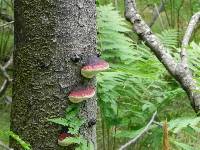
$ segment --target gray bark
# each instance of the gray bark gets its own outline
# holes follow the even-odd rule
[[[92,55],[96,55],[96,17],[95,0],[16,0],[14,9],[15,15],[15,39],[14,62],[14,69],[15,67],[13,86],[13,99],[11,117],[11,129],[23,139],[27,141],[31,144],[33,150],[52,150],[67,149],[65,148],[61,148],[57,143],[57,138],[59,134],[60,126],[51,123],[47,121],[47,118],[63,117],[66,108],[69,103],[67,96],[72,89],[78,85],[83,83],[84,79],[80,74],[81,65],[85,62],[88,56]],[[86,124],[92,119],[96,119],[96,97],[82,103],[80,115],[87,119],[86,123],[81,130],[81,134],[85,136],[85,138],[96,144],[96,135],[95,126],[90,127]],[[10,141],[10,146],[16,150],[21,149],[19,145],[13,140]],[[76,57],[81,57],[80,61],[76,63],[72,61]],[[94,85],[95,85],[95,79],[94,79],[88,83]]]
[[[186,57],[186,46],[187,46],[192,33],[192,32],[197,24],[200,20],[200,13],[196,13],[192,18],[189,25],[185,36],[183,41],[182,48],[181,57],[182,61],[178,63],[175,60],[168,52],[166,47],[160,41],[152,32],[148,25],[146,24],[137,11],[135,0],[125,0],[126,13],[126,17],[133,25],[134,30],[145,42],[147,46],[149,46],[152,51],[169,72],[176,80],[186,92],[189,98],[191,104],[196,113],[199,114],[200,112],[200,95],[199,88],[196,83],[193,79],[192,74],[189,69],[187,63],[188,63]]]

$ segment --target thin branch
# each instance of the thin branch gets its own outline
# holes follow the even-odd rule
[[[2,73],[4,78],[10,82],[12,81],[12,80],[3,66],[0,65],[0,70]]]
[[[125,144],[119,148],[119,150],[123,150],[130,145],[135,143],[136,141],[137,143],[138,138],[139,140],[141,136],[142,137],[145,133],[149,131],[151,125],[152,125],[157,114],[157,110],[156,113],[155,111],[151,119],[147,125],[145,127],[136,137]]]
[[[14,23],[14,21],[13,21],[0,25],[0,27],[4,27]]]
[[[13,53],[12,53],[8,61],[5,63],[4,68],[5,69],[7,69],[11,64],[12,66],[13,60]]]
[[[163,0],[162,0],[160,5],[158,8],[156,4],[155,5],[154,11],[153,15],[154,13],[153,18],[149,25],[151,28],[153,26],[157,19],[164,10],[164,6],[166,2]]]
[[[10,16],[4,13],[0,12],[0,19],[5,20],[3,21],[9,22],[13,21],[13,18]]]
[[[4,100],[6,104],[11,104],[12,102],[12,97],[8,96],[6,96],[5,95]]]
[[[188,63],[187,56],[186,48],[188,47],[188,44],[193,32],[198,25],[199,25],[198,22],[200,22],[200,12],[199,12],[195,14],[194,14],[191,19],[188,26],[183,39],[182,42],[181,57],[182,64],[186,67],[188,67]]]
[[[12,53],[9,59],[5,64],[3,67],[0,63],[0,70],[5,78],[6,79],[11,82],[12,80],[8,74],[6,70],[13,62],[13,55]]]
[[[164,26],[162,18],[160,15],[160,13],[156,4],[155,3],[155,8],[157,12],[158,16],[159,19],[163,29],[164,29]],[[164,8],[164,7],[163,6],[163,8]]]
[[[13,55],[11,55],[9,60],[6,62],[4,66],[0,65],[0,70],[3,75],[5,79],[5,80],[2,85],[0,89],[0,97],[3,96],[7,89],[9,85],[12,81],[12,80],[6,70],[13,62]]]
[[[0,97],[4,95],[10,83],[8,80],[5,80],[3,84],[0,89]]]
[[[126,12],[126,17],[133,25],[135,32],[146,42],[145,44],[149,46],[156,56],[163,64],[166,68],[171,74],[175,74],[176,67],[176,63],[177,64],[173,58],[168,52],[167,50],[157,37],[153,34],[150,28],[144,21],[138,13],[136,9],[136,5],[135,0],[125,0]]]
[[[158,37],[157,37],[153,34],[151,30],[138,13],[136,7],[136,5],[135,0],[125,0],[126,13],[126,17],[133,25],[135,31],[138,35],[140,37],[156,56],[168,71],[176,80],[181,86],[184,89],[188,96],[191,104],[196,113],[200,115],[200,89],[197,85],[193,78],[189,68],[185,67],[185,63],[177,63],[173,57],[168,53],[167,49],[161,42]],[[186,32],[186,38],[183,42],[184,44],[189,42],[191,31],[193,31],[193,28],[188,28],[191,29]],[[184,52],[183,50],[184,58],[185,56]],[[192,17],[195,18],[197,17]]]
[[[163,126],[160,122],[153,121],[154,124],[160,127],[164,127]]]

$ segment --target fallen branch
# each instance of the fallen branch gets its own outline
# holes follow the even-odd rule
[[[119,150],[123,150],[130,145],[135,143],[136,141],[137,143],[138,138],[139,140],[141,136],[142,137],[145,133],[149,131],[151,125],[152,125],[157,114],[157,110],[153,115],[151,119],[147,125],[145,127],[136,137],[125,144],[119,148]]]
[[[138,35],[140,37],[156,56],[168,71],[176,80],[186,92],[189,98],[191,104],[196,113],[200,113],[200,93],[199,88],[196,83],[193,79],[192,75],[188,67],[184,67],[187,66],[187,61],[184,60],[188,57],[187,56],[184,49],[182,52],[182,62],[178,63],[175,60],[168,52],[167,48],[161,43],[158,37],[153,34],[149,26],[148,26],[137,12],[135,0],[125,0],[126,13],[126,17],[133,25],[135,31]],[[192,33],[194,28],[194,23],[196,27],[196,25],[200,19],[197,19],[200,14],[200,12],[193,16],[191,20],[187,32],[186,30],[186,35],[187,37],[186,40],[183,40],[183,44],[188,43],[191,36],[187,36]],[[184,48],[188,45],[183,45],[183,49]]]

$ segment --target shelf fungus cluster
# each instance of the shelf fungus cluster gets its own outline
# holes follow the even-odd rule
[[[91,79],[97,75],[97,73],[107,70],[109,68],[109,64],[105,61],[96,56],[93,56],[89,58],[87,62],[81,69],[81,74],[83,77]],[[69,100],[73,103],[79,103],[83,101],[91,98],[95,96],[96,91],[94,87],[90,86],[87,85],[87,86],[80,85],[74,89],[70,92],[68,96]],[[67,146],[72,145],[74,144],[72,138],[75,136],[68,133],[61,133],[59,137],[58,138],[58,144],[61,146]],[[92,125],[97,122],[95,121],[94,123],[93,121],[89,124]],[[88,81],[87,79],[86,81]]]
[[[86,78],[93,78],[98,73],[107,70],[109,68],[109,64],[105,61],[101,59],[96,56],[95,56],[88,58],[88,61],[85,66],[82,67],[81,71],[81,75]],[[68,97],[71,102],[74,103],[79,103],[83,101],[93,97],[94,96],[96,91],[94,87],[86,86],[84,87],[82,86],[77,88],[73,90],[72,90]]]

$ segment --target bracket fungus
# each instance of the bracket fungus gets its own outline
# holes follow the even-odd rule
[[[71,102],[75,103],[79,103],[83,101],[93,97],[94,96],[96,91],[95,92],[95,88],[91,87],[82,87],[77,89],[76,89],[72,91],[71,92],[68,97]]]
[[[104,60],[101,59],[96,56],[92,56],[94,57],[90,57],[88,60],[87,64],[84,66],[83,67],[81,70],[82,77],[83,75],[86,78],[93,78],[97,73],[107,70],[109,68],[109,64]]]
[[[58,138],[58,144],[61,146],[68,146],[74,144],[71,139],[72,139],[73,135],[72,134],[63,132],[63,133],[60,134]]]

